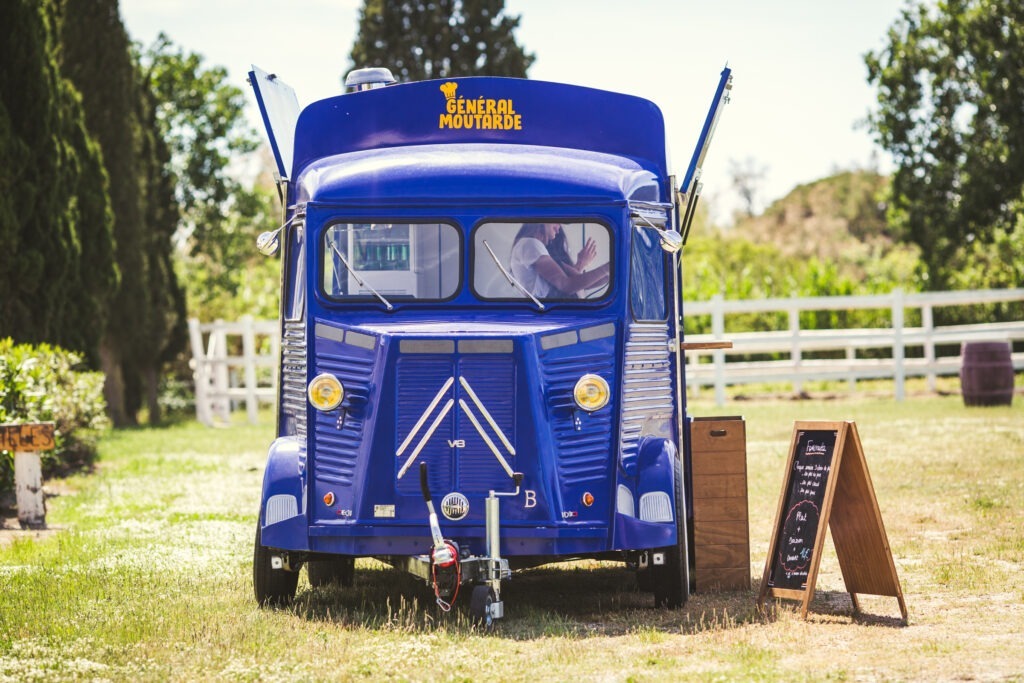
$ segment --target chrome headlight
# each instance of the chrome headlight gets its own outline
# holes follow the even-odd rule
[[[333,375],[329,373],[323,373],[314,378],[308,385],[307,393],[310,403],[320,411],[329,411],[339,406],[344,398],[344,390],[340,381]]]
[[[593,374],[586,374],[579,379],[574,388],[573,394],[576,405],[583,410],[590,412],[596,411],[607,405],[610,399],[610,391],[608,383],[600,376]]]

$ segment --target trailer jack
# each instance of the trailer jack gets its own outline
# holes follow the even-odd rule
[[[512,578],[509,562],[500,556],[500,497],[519,496],[523,475],[517,472],[513,474],[514,492],[500,492],[490,489],[485,506],[486,555],[460,558],[458,544],[443,537],[430,495],[426,463],[420,463],[421,489],[428,509],[430,530],[433,546],[430,555],[407,558],[406,570],[425,579],[433,586],[438,605],[447,612],[458,593],[459,586],[464,583],[473,583],[470,605],[470,613],[474,620],[486,627],[504,616],[504,607],[501,598],[501,580]],[[442,581],[439,576],[448,578]]]

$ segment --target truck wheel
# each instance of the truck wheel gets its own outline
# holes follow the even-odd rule
[[[297,571],[291,571],[273,568],[271,562],[271,552],[261,544],[261,533],[259,523],[256,531],[253,566],[253,578],[255,598],[260,606],[282,606],[290,604],[295,596],[299,574]]]
[[[470,614],[476,624],[489,628],[493,623],[493,618],[491,612],[491,606],[494,602],[496,598],[494,591],[488,585],[478,585],[473,588],[470,605]]]
[[[675,517],[677,529],[677,541],[676,545],[658,549],[665,554],[665,564],[652,566],[648,569],[655,600],[655,607],[679,608],[686,603],[689,591],[689,571],[687,553],[686,512],[683,493],[685,485],[682,476],[681,458],[676,458],[674,464],[676,496]]]
[[[306,562],[308,579],[311,586],[318,587],[336,584],[345,587],[351,587],[354,582],[354,557],[346,556],[339,556],[326,559],[313,559]]]

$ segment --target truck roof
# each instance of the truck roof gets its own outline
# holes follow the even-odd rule
[[[632,201],[655,202],[663,201],[657,180],[653,173],[632,159],[590,151],[530,145],[463,143],[406,146],[344,153],[317,160],[306,166],[297,179],[295,190],[297,203],[318,202],[365,206],[384,205],[395,201],[425,205],[478,200],[506,204],[543,200],[547,203],[599,203]]]
[[[332,163],[355,161],[369,163],[355,153],[394,148],[407,148],[406,157],[428,159],[436,172],[442,163],[455,161],[448,151],[433,155],[423,148],[433,145],[481,153],[469,160],[480,171],[488,153],[505,162],[512,161],[513,147],[524,146],[522,161],[526,167],[569,149],[598,155],[566,155],[568,164],[579,166],[602,163],[623,167],[609,157],[621,157],[658,179],[668,178],[663,115],[655,104],[642,98],[584,87],[524,79],[475,77],[405,83],[332,97],[307,106],[299,116],[295,129],[294,154],[291,177],[297,180],[312,164],[324,169],[327,157],[336,157]],[[403,163],[397,154],[386,158],[397,175]]]

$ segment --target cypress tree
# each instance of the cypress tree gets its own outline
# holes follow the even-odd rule
[[[182,215],[175,194],[176,180],[172,171],[171,152],[157,119],[157,101],[144,72],[135,60],[138,92],[137,114],[140,125],[140,152],[145,210],[144,220],[148,229],[145,253],[149,302],[148,324],[141,330],[144,340],[143,353],[135,354],[132,376],[140,382],[141,397],[130,392],[128,397],[129,406],[146,405],[151,423],[160,422],[160,407],[157,399],[161,371],[185,346],[187,340],[185,294],[177,280],[173,264],[173,238]]]
[[[172,234],[177,223],[172,180],[164,175],[164,165],[170,159],[155,127],[146,90],[140,85],[130,42],[119,15],[117,0],[61,0],[62,68],[82,92],[87,124],[102,146],[106,167],[112,181],[110,192],[122,285],[113,303],[102,347],[103,368],[107,376],[105,394],[114,424],[131,424],[146,397],[152,422],[160,418],[155,396],[164,360],[184,346],[184,302],[171,265]]]
[[[505,14],[504,0],[365,0],[360,15],[358,35],[349,56],[353,67],[389,67],[400,81],[480,75],[524,78],[535,57],[516,42],[514,32],[520,21],[519,17]]]
[[[95,360],[104,309],[117,284],[117,271],[112,259],[111,218],[101,154],[84,127],[81,103],[73,86],[63,77],[58,67],[54,4],[48,0],[12,0],[0,4],[0,129],[0,337],[9,336],[20,342],[52,342],[81,352]]]

